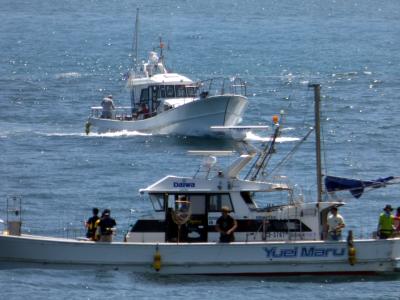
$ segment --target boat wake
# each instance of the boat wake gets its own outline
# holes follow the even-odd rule
[[[270,136],[264,137],[266,136],[260,136],[252,132],[248,132],[245,139],[246,141],[261,142],[268,142],[272,140],[272,137]],[[300,139],[301,138],[291,137],[278,137],[277,139],[276,137],[276,142],[281,143],[299,141]]]
[[[96,137],[111,137],[109,138],[118,137],[122,137],[143,136],[152,136],[152,134],[144,133],[136,131],[128,131],[124,130],[122,131],[114,132],[100,133],[96,133],[94,132],[87,135],[83,132],[76,133],[42,133],[42,134],[50,137],[55,136],[55,137],[60,136],[58,137],[73,136]]]
[[[150,133],[146,133],[135,131],[131,131],[123,130],[121,131],[114,132],[98,133],[89,133],[88,137],[122,137],[141,136],[150,136],[154,135]]]

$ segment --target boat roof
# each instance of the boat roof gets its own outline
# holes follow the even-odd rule
[[[140,193],[162,193],[166,192],[195,193],[219,193],[248,191],[251,192],[267,192],[287,190],[292,190],[287,184],[281,183],[273,183],[227,178],[217,176],[211,179],[203,178],[183,177],[173,176],[169,175],[144,189],[139,190]]]
[[[185,85],[189,84],[193,84],[193,81],[185,76],[175,73],[165,73],[161,74],[157,74],[147,77],[133,77],[129,79],[129,81],[128,85],[132,87],[132,86],[147,85],[174,84],[181,84]]]

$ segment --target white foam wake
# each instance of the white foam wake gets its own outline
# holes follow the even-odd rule
[[[124,130],[122,131],[114,132],[100,133],[96,133],[94,132],[87,135],[83,132],[75,133],[38,133],[48,136],[61,136],[59,137],[66,136],[74,136],[95,137],[120,137],[141,136],[150,136],[153,134],[149,134],[135,131],[128,131]]]
[[[271,136],[265,137],[257,135],[252,132],[248,132],[246,135],[246,136],[245,140],[250,141],[268,142],[272,140],[272,138]],[[287,142],[292,142],[300,140],[299,138],[293,137],[278,137],[276,140],[276,142],[282,143]]]
[[[96,137],[121,137],[140,136],[152,136],[152,134],[150,133],[146,133],[135,131],[131,131],[123,130],[121,131],[114,132],[100,133],[89,133],[88,137],[89,136]]]
[[[56,75],[56,79],[69,79],[80,78],[81,76],[81,74],[77,72],[67,72],[65,73],[61,73]]]

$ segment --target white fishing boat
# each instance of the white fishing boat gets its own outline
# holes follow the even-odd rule
[[[195,151],[190,154],[206,156],[202,165],[193,177],[168,176],[139,191],[149,199],[154,209],[152,216],[139,219],[131,226],[123,241],[106,243],[79,239],[69,239],[27,235],[20,232],[20,222],[7,220],[8,230],[0,235],[0,267],[16,264],[20,266],[86,267],[121,268],[144,273],[177,274],[284,275],[307,274],[386,274],[400,271],[400,238],[377,239],[371,232],[370,238],[356,239],[350,231],[346,240],[330,241],[324,239],[327,216],[331,208],[345,205],[340,201],[321,201],[321,171],[318,163],[318,199],[308,202],[295,194],[291,186],[284,181],[270,182],[263,179],[263,173],[279,132],[279,123],[276,123],[271,142],[260,150],[245,142],[240,143],[240,156],[224,169],[215,162],[217,157],[234,154],[229,151]],[[215,226],[223,206],[227,206],[238,223],[234,242],[226,243],[219,242],[219,235]],[[251,163],[246,176],[238,176]],[[319,94],[319,86],[315,86],[316,94]],[[317,149],[319,149],[319,133],[317,137]]]
[[[148,60],[139,65],[137,58],[137,43],[138,14],[136,20],[134,67],[129,76],[127,86],[130,91],[131,105],[127,107],[117,106],[109,113],[105,113],[102,106],[92,107],[85,129],[87,134],[94,131],[99,133],[121,131],[136,131],[158,135],[171,135],[198,136],[211,135],[210,126],[233,126],[240,123],[248,103],[246,95],[246,83],[239,78],[214,78],[199,82],[195,82],[185,76],[175,73],[171,73],[166,69],[163,51],[164,45],[160,39],[160,54],[150,51]]]

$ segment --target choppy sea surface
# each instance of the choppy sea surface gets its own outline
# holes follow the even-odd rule
[[[234,143],[215,139],[176,137],[159,137],[132,132],[85,136],[84,125],[91,106],[98,105],[103,96],[112,93],[119,105],[127,105],[129,100],[123,76],[132,65],[130,56],[136,8],[140,7],[140,56],[144,58],[162,36],[168,45],[167,62],[170,68],[193,79],[205,79],[215,76],[239,76],[248,82],[249,106],[242,123],[248,125],[269,124],[273,114],[285,110],[284,135],[289,140],[303,136],[313,122],[313,94],[307,83],[317,82],[322,84],[325,158],[327,174],[365,179],[399,175],[400,149],[399,139],[400,121],[400,2],[396,0],[378,1],[332,0],[312,1],[211,0],[193,1],[178,0],[118,1],[53,1],[1,0],[0,50],[0,218],[4,220],[7,195],[21,195],[23,200],[23,231],[32,233],[59,236],[83,234],[83,222],[90,214],[91,207],[110,208],[118,224],[119,238],[135,219],[151,211],[149,203],[137,191],[168,174],[192,175],[198,167],[198,161],[186,155],[187,150],[232,149]],[[182,299],[268,299],[399,299],[400,277],[270,277],[143,276],[128,271],[80,270],[48,270],[31,268],[0,270],[0,299],[97,299],[101,298]],[[375,230],[378,215],[386,203],[400,207],[400,191],[397,185],[366,193],[356,200],[343,193],[347,205],[341,209],[348,228],[365,237]],[[279,172],[301,188],[305,197],[311,200],[315,194],[315,165],[312,136]],[[295,146],[292,141],[278,144],[271,168]],[[271,133],[256,133],[252,139],[259,140]]]

